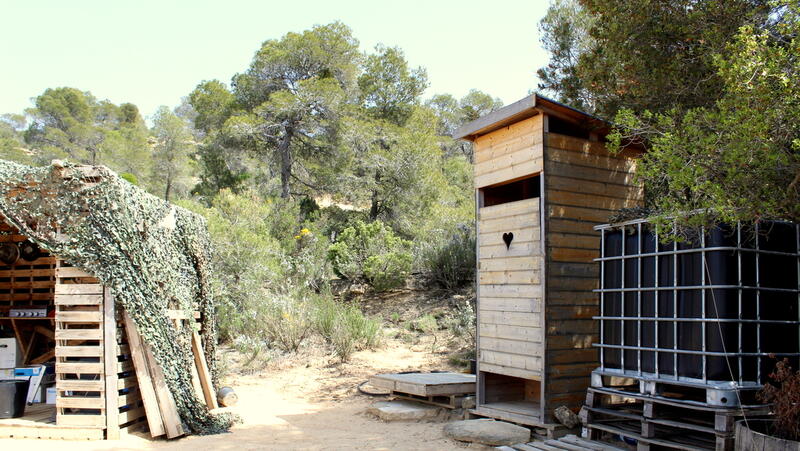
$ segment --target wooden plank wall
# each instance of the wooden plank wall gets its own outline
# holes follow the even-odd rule
[[[593,226],[607,222],[612,212],[624,207],[633,207],[641,204],[642,190],[633,183],[636,151],[611,156],[606,150],[604,143],[545,132],[545,205],[546,254],[547,268],[545,318],[546,335],[545,413],[548,417],[560,404],[577,409],[583,404],[590,372],[599,365],[597,350],[591,346],[598,338],[598,325],[591,317],[599,313],[597,295],[592,290],[598,287],[598,265],[592,260],[599,256],[600,238]]]
[[[478,209],[479,295],[478,303],[480,371],[529,379],[540,380],[542,369],[542,332],[541,325],[542,297],[541,270],[542,260],[539,198],[533,198]],[[501,236],[507,232],[514,233],[514,238],[508,250]]]
[[[508,181],[540,172],[543,166],[543,135],[542,130],[543,124],[542,115],[540,114],[479,137],[474,142],[474,174],[476,189]]]

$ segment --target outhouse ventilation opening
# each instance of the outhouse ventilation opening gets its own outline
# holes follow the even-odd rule
[[[540,175],[535,175],[505,184],[487,187],[480,190],[482,200],[481,207],[487,207],[511,202],[540,197]]]
[[[579,138],[589,140],[590,138],[590,132],[586,129],[580,126],[554,116],[548,116],[548,129],[549,133],[554,133]]]

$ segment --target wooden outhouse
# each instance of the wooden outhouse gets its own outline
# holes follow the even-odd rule
[[[474,149],[474,174],[477,209],[477,338],[478,397],[474,414],[540,427],[553,426],[552,410],[565,405],[576,412],[583,403],[591,371],[598,366],[598,352],[593,346],[599,336],[596,321],[591,318],[598,314],[598,301],[593,289],[598,288],[598,265],[592,260],[599,256],[600,236],[592,227],[607,222],[614,210],[638,206],[643,192],[632,180],[638,150],[628,149],[613,155],[605,149],[604,138],[609,125],[600,119],[541,96],[534,94],[458,128],[454,137],[471,141]]]
[[[0,321],[0,329],[13,334],[16,345],[16,367],[46,364],[53,380],[54,402],[29,403],[21,417],[0,419],[0,437],[60,439],[117,439],[122,431],[147,426],[152,436],[176,437],[186,433],[175,400],[152,348],[142,338],[137,324],[117,300],[118,293],[84,268],[52,253],[41,244],[48,240],[39,234],[41,226],[55,223],[51,200],[73,193],[83,200],[92,193],[83,189],[118,181],[118,177],[107,169],[84,166],[54,166],[49,173],[37,168],[27,168],[0,160],[0,174],[19,173],[19,178],[0,180]],[[197,330],[203,331],[202,324],[194,324],[200,317],[199,313],[171,307],[164,301],[164,322],[177,331],[193,331],[186,351],[189,356],[195,353],[192,380],[196,385],[197,396],[210,408],[216,407],[211,380]],[[23,205],[27,201],[41,207],[41,216],[36,216]],[[71,246],[77,239],[58,234],[57,238]],[[11,378],[7,368],[0,379]],[[146,224],[155,233],[160,232],[153,224]],[[84,215],[91,216],[92,212],[84,209]]]

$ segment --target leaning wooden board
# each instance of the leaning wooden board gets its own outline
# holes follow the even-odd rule
[[[395,374],[381,374],[370,377],[370,384],[375,387],[385,389],[390,391],[422,396],[466,395],[475,393],[476,381],[475,375],[456,373],[397,373]]]

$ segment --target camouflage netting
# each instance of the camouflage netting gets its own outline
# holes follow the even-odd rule
[[[177,331],[166,313],[166,309],[199,310],[206,357],[216,386],[217,380],[215,361],[216,333],[214,306],[209,286],[209,256],[210,244],[204,218],[149,194],[124,180],[105,167],[78,166],[55,161],[50,167],[35,168],[0,160],[0,212],[10,224],[51,253],[91,273],[112,289],[116,302],[130,314],[144,340],[151,346],[156,360],[163,370],[183,421],[193,433],[204,434],[226,431],[233,420],[229,415],[212,415],[195,393],[191,379],[192,353],[189,328]]]

